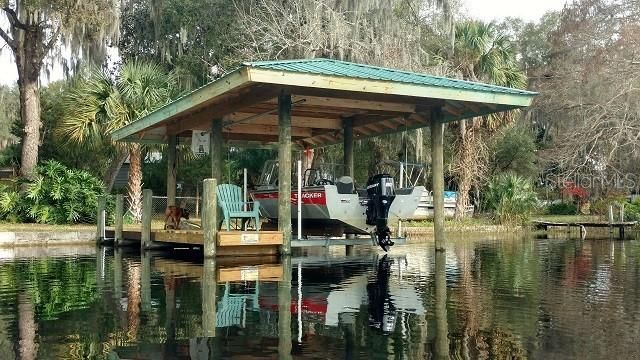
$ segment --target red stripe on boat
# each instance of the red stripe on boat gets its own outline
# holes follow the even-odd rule
[[[326,205],[326,195],[324,191],[303,191],[302,194],[303,201],[303,205]],[[253,197],[255,200],[278,199],[278,192],[269,192],[267,193],[253,193]],[[297,204],[297,192],[291,192],[291,200],[292,204]]]

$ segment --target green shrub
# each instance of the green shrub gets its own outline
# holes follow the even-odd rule
[[[525,223],[528,220],[532,211],[535,207],[537,202],[537,198],[531,181],[520,176],[512,174],[504,174],[502,175],[494,176],[489,182],[485,191],[485,208],[492,213],[494,220],[501,224]]]
[[[37,167],[35,179],[31,180],[21,180],[22,191],[12,190],[7,187],[0,189],[0,220],[12,222],[33,222],[49,224],[59,224],[88,223],[95,222],[97,198],[105,194],[101,181],[85,171],[70,169],[55,161],[47,161]]]
[[[607,217],[610,206],[626,202],[626,197],[622,195],[609,195],[609,196],[601,198],[595,201],[592,205],[590,210],[592,214]]]
[[[625,203],[624,211],[625,221],[640,221],[640,198],[638,198],[632,202],[628,203]]]
[[[571,203],[558,203],[556,204],[552,204],[547,207],[547,214],[552,215],[576,215],[578,210],[576,205]]]

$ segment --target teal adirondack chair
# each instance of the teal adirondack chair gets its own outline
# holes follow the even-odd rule
[[[260,231],[261,223],[259,217],[260,204],[258,201],[252,202],[243,202],[242,191],[240,187],[232,184],[219,184],[216,189],[218,205],[222,208],[224,218],[224,222],[227,231],[231,231],[230,223],[231,219],[242,219],[243,227],[249,219],[254,219],[256,229]]]

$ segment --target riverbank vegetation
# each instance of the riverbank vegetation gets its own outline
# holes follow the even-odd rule
[[[10,21],[0,23],[0,44],[13,54],[13,61],[34,55],[30,70],[17,66],[21,85],[0,85],[0,166],[19,169],[21,186],[12,189],[11,183],[2,183],[1,220],[52,223],[93,222],[95,198],[99,193],[127,193],[130,219],[140,220],[140,198],[143,185],[162,195],[166,190],[166,161],[161,147],[112,144],[111,131],[251,60],[326,57],[534,90],[540,94],[529,109],[452,123],[445,130],[446,189],[458,192],[455,220],[465,223],[466,207],[472,204],[480,217],[501,224],[524,224],[534,214],[607,216],[610,205],[624,205],[628,220],[640,219],[640,203],[634,198],[640,187],[640,154],[637,65],[639,4],[629,0],[578,0],[531,23],[511,17],[491,24],[475,20],[454,1],[402,0],[344,2],[333,0],[294,0],[290,2],[242,0],[126,0],[117,3],[107,0],[90,0],[81,8],[68,1],[9,2],[0,13]],[[356,184],[364,184],[381,159],[430,164],[428,128],[356,141]],[[274,150],[227,147],[224,181],[238,182],[242,168],[249,170],[250,182],[255,181],[264,161],[275,156]],[[45,195],[33,195],[41,169],[50,165],[52,159],[71,174],[48,184],[76,189],[79,174],[87,178],[88,195],[77,201],[55,199],[51,189]],[[196,157],[186,148],[180,148],[178,181],[181,196],[197,196],[201,180],[210,173],[208,157]],[[341,144],[314,150],[314,162],[342,163]],[[54,65],[63,65],[63,80],[51,81],[42,75],[60,72]]]

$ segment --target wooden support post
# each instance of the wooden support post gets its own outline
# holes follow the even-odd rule
[[[115,221],[114,242],[114,246],[119,246],[123,240],[123,229],[124,207],[124,196],[121,194],[116,195],[115,208]]]
[[[292,275],[291,260],[290,256],[285,256],[282,261],[283,263],[283,278],[278,284],[278,349],[279,359],[291,359],[292,341],[291,318],[291,277]]]
[[[152,200],[153,194],[152,190],[148,189],[143,189],[143,205],[141,240],[141,250],[152,248],[151,233],[152,207]]]
[[[610,235],[613,235],[613,227],[612,225],[614,221],[613,209],[613,205],[609,205],[608,212],[608,219]]]
[[[209,338],[216,337],[216,316],[217,294],[216,262],[215,258],[206,258],[203,263],[203,273],[201,289],[202,293],[202,322],[203,336]]]
[[[104,239],[105,230],[105,226],[106,226],[105,222],[106,214],[105,216],[106,206],[106,196],[99,196],[97,200],[97,211],[96,216],[97,226],[96,239],[97,243],[101,243]]]
[[[176,165],[177,163],[177,135],[170,135],[168,141],[167,172],[167,206],[176,206],[177,175]]]
[[[434,228],[435,250],[445,250],[444,225],[444,166],[443,162],[444,154],[443,155],[444,147],[443,143],[444,127],[442,119],[442,109],[436,108],[431,111],[431,146],[432,168],[432,183],[434,214]]]
[[[203,182],[203,199],[202,224],[204,239],[204,256],[208,258],[216,257],[216,251],[218,232],[218,225],[217,196],[216,191],[217,183],[217,179],[205,179]]]
[[[435,307],[436,325],[435,348],[435,354],[437,359],[449,359],[448,321],[447,318],[447,295],[446,272],[446,252],[442,251],[436,251],[435,256]]]
[[[280,252],[284,255],[291,255],[291,239],[292,235],[291,214],[291,174],[292,160],[291,149],[292,145],[291,138],[291,94],[281,93],[278,98],[279,139],[278,161],[279,163],[278,167],[279,171],[278,176],[279,191],[278,202],[278,230],[283,233],[283,244]]]
[[[344,137],[343,135],[343,161],[345,169],[345,175],[354,178],[354,150],[353,127],[353,118],[347,118],[343,120]],[[354,245],[345,245],[345,251],[347,256],[353,255],[354,249]],[[351,239],[355,238],[355,234],[347,234],[346,238]]]
[[[212,125],[210,135],[210,146],[211,168],[211,178],[218,180],[220,182],[222,182],[223,168],[223,119],[217,118],[212,120]]]
[[[343,150],[344,152],[343,156],[345,171],[346,176],[354,177],[354,149],[353,126],[353,118],[347,118],[343,120],[344,133],[343,142]]]

